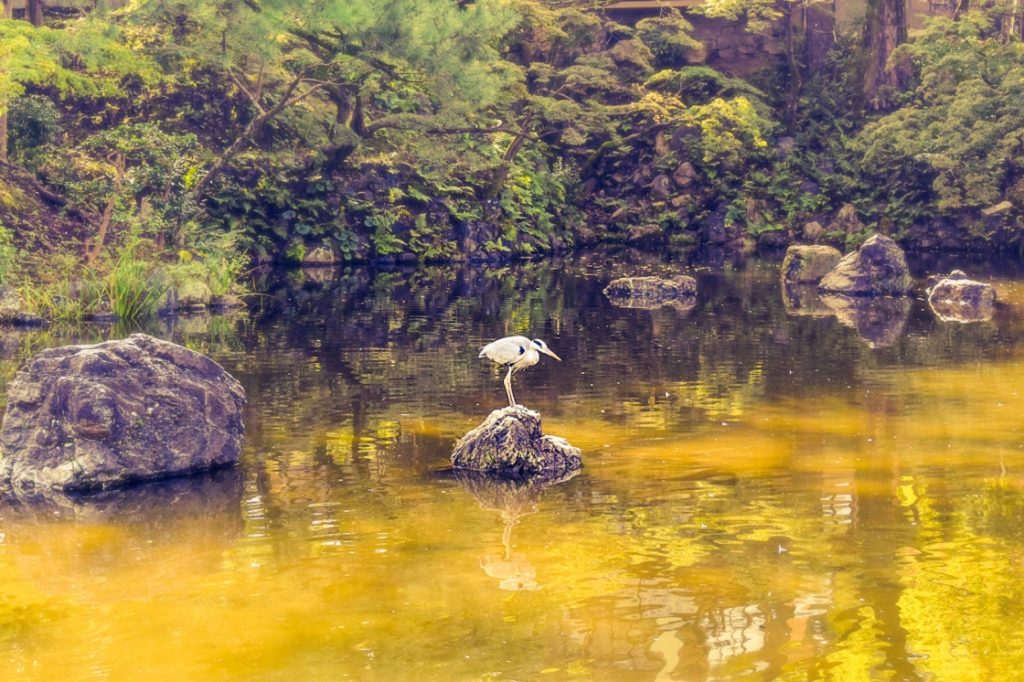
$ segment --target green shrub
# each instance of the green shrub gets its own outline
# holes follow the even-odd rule
[[[15,265],[16,259],[17,251],[13,244],[13,237],[10,231],[0,222],[0,285],[6,283]]]
[[[60,112],[49,98],[38,95],[29,95],[16,98],[11,103],[9,113],[9,135],[11,143],[11,152],[22,153],[52,143],[60,130]]]
[[[154,268],[151,263],[137,256],[136,252],[140,243],[138,239],[133,239],[119,251],[118,257],[107,277],[108,302],[112,311],[121,319],[131,321],[151,316],[156,313],[161,300],[167,289],[165,279]]]

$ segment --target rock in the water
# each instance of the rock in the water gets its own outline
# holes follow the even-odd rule
[[[549,476],[569,473],[581,467],[580,451],[559,437],[543,435],[539,413],[522,406],[518,405],[495,410],[480,425],[469,432],[458,441],[451,456],[452,465],[458,469],[466,469],[507,477],[519,477],[541,475]]]
[[[320,245],[306,252],[301,262],[302,267],[329,267],[335,265],[338,260],[336,255],[332,249],[325,245]]]
[[[139,333],[128,338],[89,346],[68,346],[45,350],[29,360],[9,385],[7,406],[0,434],[0,485],[11,488],[18,496],[30,496],[48,490],[67,491],[104,489],[134,482],[212,469],[238,460],[244,429],[242,415],[245,399],[243,387],[213,360],[180,346]]]
[[[693,308],[696,303],[696,281],[691,277],[681,275],[670,279],[655,277],[627,277],[614,280],[602,291],[615,306],[627,308],[654,309],[664,306],[671,306],[686,310]]]
[[[835,247],[820,245],[796,245],[788,247],[781,269],[783,283],[817,283],[836,266],[842,257],[841,253]]]
[[[952,321],[964,323],[990,320],[993,316],[996,298],[995,289],[989,284],[969,279],[963,271],[955,270],[949,275],[934,283],[928,290],[928,302],[934,313],[943,321]]]
[[[199,311],[204,310],[210,305],[212,298],[212,294],[210,288],[204,281],[197,279],[190,279],[175,288],[174,300],[176,309],[187,311]]]
[[[228,293],[224,294],[214,295],[211,299],[209,308],[216,310],[233,310],[246,307],[245,302],[239,297],[233,294]]]
[[[821,300],[831,309],[840,323],[855,330],[858,336],[872,348],[888,347],[896,343],[904,331],[911,307],[910,298],[871,298],[857,297],[838,294],[826,294],[821,296]]]
[[[902,296],[910,292],[913,284],[903,251],[891,238],[876,233],[864,242],[858,250],[843,257],[830,272],[821,279],[819,286],[822,291],[857,296]]]
[[[46,323],[42,318],[28,311],[17,289],[7,284],[1,284],[0,289],[0,323],[12,324],[22,326],[38,326]]]

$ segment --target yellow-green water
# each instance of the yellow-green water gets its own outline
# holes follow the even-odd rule
[[[1017,281],[996,277],[1006,305],[992,322],[964,325],[937,322],[922,301],[912,302],[895,343],[874,348],[834,318],[787,317],[770,265],[720,269],[602,257],[479,272],[440,268],[375,275],[359,269],[324,283],[291,274],[248,316],[231,320],[182,320],[150,330],[213,355],[241,380],[248,391],[247,440],[240,467],[210,476],[145,487],[122,495],[0,507],[0,678],[7,680],[1013,680],[1024,671],[1024,396],[1024,305]],[[545,428],[584,449],[583,473],[546,489],[459,479],[446,469],[453,440],[503,402],[499,375],[475,355],[490,338],[521,331],[544,339],[565,361],[542,363],[516,377],[517,398],[544,413]],[[678,270],[697,273],[702,295],[695,311],[625,311],[611,307],[600,292],[611,275]],[[118,329],[4,335],[3,378],[35,347],[115,335]]]

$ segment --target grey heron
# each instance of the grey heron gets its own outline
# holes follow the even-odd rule
[[[510,406],[516,406],[511,386],[512,375],[516,372],[539,363],[541,353],[548,355],[559,361],[561,360],[555,353],[551,351],[541,339],[530,339],[524,336],[511,336],[498,339],[484,346],[477,357],[482,358],[486,357],[498,364],[508,367],[508,372],[504,380],[506,391]]]

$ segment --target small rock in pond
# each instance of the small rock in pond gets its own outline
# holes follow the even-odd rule
[[[467,469],[500,476],[519,477],[566,474],[579,469],[581,465],[580,450],[572,446],[564,439],[542,434],[540,414],[521,405],[516,405],[492,411],[485,421],[462,437],[457,443],[450,459],[455,469]]]
[[[245,399],[243,387],[213,360],[178,345],[139,333],[128,338],[89,346],[68,346],[44,350],[29,360],[9,385],[7,405],[0,434],[0,486],[23,498],[49,490],[66,491],[105,489],[140,481],[212,469],[238,461],[244,429],[242,415]]]
[[[682,275],[669,279],[654,277],[629,277],[617,279],[608,284],[603,292],[614,306],[628,308],[653,309],[665,306],[670,306],[685,310],[693,308],[696,304],[696,281],[691,277]]]
[[[989,284],[969,279],[963,271],[955,270],[947,276],[931,284],[928,289],[928,302],[934,313],[943,321],[966,323],[991,320],[993,316],[996,299],[995,289]]]

